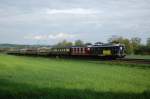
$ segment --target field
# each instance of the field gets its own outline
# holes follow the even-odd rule
[[[115,63],[107,62],[84,60],[63,59],[47,58],[37,57],[15,56],[0,54],[0,99],[150,99],[150,69],[148,65],[144,65],[138,64],[135,65],[131,64],[119,64]]]

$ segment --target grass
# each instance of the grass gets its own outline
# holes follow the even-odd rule
[[[128,66],[129,64],[122,65],[102,63],[93,62],[84,60],[76,60],[62,59],[46,58],[36,57],[14,56],[0,54],[0,99],[101,99],[99,98],[106,99],[146,99],[150,98],[150,68],[139,68]]]

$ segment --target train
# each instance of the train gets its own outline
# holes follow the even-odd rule
[[[120,58],[124,58],[126,56],[125,53],[125,49],[126,49],[124,44],[94,44],[96,45],[92,45],[76,46],[59,47],[47,47],[35,48],[31,48],[15,49],[11,49],[6,53],[10,54],[23,55],[28,55],[45,56],[56,56],[60,57],[62,56],[79,57],[91,57],[95,58],[93,57],[102,58],[114,58],[112,59]]]

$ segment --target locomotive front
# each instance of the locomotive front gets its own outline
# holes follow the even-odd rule
[[[91,47],[91,54],[94,56],[98,56],[102,58],[121,58],[125,57],[125,46],[122,44],[102,44],[100,45],[95,45]]]
[[[119,45],[118,46],[117,53],[117,57],[122,58],[124,58],[126,56],[125,53],[125,45],[121,44]]]

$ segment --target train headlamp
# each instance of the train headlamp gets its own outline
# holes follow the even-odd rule
[[[122,48],[124,47],[120,47],[120,50],[124,49]]]

